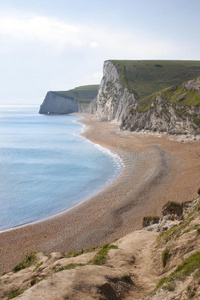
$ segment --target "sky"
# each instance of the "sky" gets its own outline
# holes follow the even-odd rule
[[[102,77],[103,62],[109,59],[144,60],[151,59],[200,60],[200,0],[85,0],[0,0],[0,105],[37,105],[41,104],[47,92],[68,90],[82,85],[99,84]]]

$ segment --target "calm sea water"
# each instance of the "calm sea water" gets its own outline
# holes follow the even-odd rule
[[[38,107],[30,107],[0,106],[0,230],[11,228],[46,218],[55,215],[68,209],[78,204],[101,190],[119,175],[123,167],[121,162],[118,156],[107,149],[101,147],[90,142],[79,135],[83,129],[83,125],[76,122],[81,117],[75,116],[47,116],[38,114]]]

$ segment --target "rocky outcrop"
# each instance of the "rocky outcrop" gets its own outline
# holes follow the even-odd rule
[[[100,85],[97,97],[91,105],[91,112],[97,114],[98,118],[102,121],[109,121],[113,120],[120,121],[125,118],[128,107],[135,101],[134,95],[130,93],[127,89],[123,87],[120,81],[120,76],[114,64],[109,61],[104,62],[103,76]]]
[[[161,132],[166,132],[170,134],[193,134],[195,135],[200,134],[200,106],[196,106],[176,105],[175,107],[174,103],[170,103],[162,94],[163,93],[159,93],[155,98],[151,104],[150,108],[142,110],[137,102],[133,103],[126,112],[124,116],[121,121],[121,129],[133,131],[148,130],[154,132],[156,131]]]
[[[43,102],[40,107],[39,113],[42,114],[67,114],[75,112],[78,112],[80,109],[80,104],[72,98],[66,97],[59,94],[55,92],[48,92]]]
[[[187,90],[197,90],[200,96],[200,77],[198,78],[197,78],[193,80],[189,80],[188,82],[184,83],[183,84],[184,88]]]
[[[143,130],[163,132],[171,134],[191,134],[196,135],[200,134],[200,100],[198,105],[191,106],[188,94],[192,91],[197,91],[200,95],[200,78],[194,79],[182,84],[178,91],[176,86],[169,89],[168,94],[166,97],[166,92],[158,92],[143,99],[136,99],[135,95],[125,88],[121,82],[120,75],[114,63],[110,61],[106,61],[104,64],[103,77],[101,81],[97,98],[89,105],[89,112],[97,115],[100,121],[111,121],[113,120],[119,122],[121,130],[139,131]],[[174,92],[180,94],[175,102],[172,102],[167,96],[171,95]],[[188,104],[184,104],[185,96],[188,100]],[[180,89],[184,89],[182,93]]]
[[[165,204],[162,209],[162,215],[161,217],[155,216],[147,216],[143,218],[143,227],[145,230],[157,232],[164,232],[171,229],[172,228],[183,223],[183,221],[187,219],[189,214],[194,214],[191,212],[194,212],[200,200],[198,197],[197,199],[196,199],[192,201],[188,201],[181,203],[170,201]]]

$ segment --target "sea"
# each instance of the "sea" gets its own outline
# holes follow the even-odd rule
[[[20,226],[47,218],[68,210],[94,195],[103,189],[119,176],[123,168],[122,161],[118,155],[110,150],[93,143],[80,135],[87,127],[77,122],[82,117],[71,115],[42,115],[38,113],[39,107],[35,106],[0,106],[0,231]]]

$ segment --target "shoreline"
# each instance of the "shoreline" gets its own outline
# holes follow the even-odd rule
[[[58,217],[75,208],[82,204],[82,203],[99,194],[100,193],[116,180],[118,179],[118,178],[122,173],[124,169],[124,165],[123,161],[120,156],[120,155],[106,147],[104,147],[99,144],[95,143],[88,139],[84,137],[84,134],[86,130],[87,132],[88,127],[80,122],[84,120],[84,117],[80,116],[78,113],[74,114],[76,113],[70,115],[76,115],[81,117],[81,119],[72,121],[75,122],[79,123],[83,126],[79,134],[79,136],[83,136],[86,140],[102,148],[107,150],[111,153],[113,153],[118,156],[118,161],[119,161],[121,165],[119,174],[112,180],[107,184],[103,184],[103,188],[100,189],[90,193],[91,195],[86,198],[79,203],[73,206],[72,207],[60,212],[48,217],[46,217],[40,220],[33,221],[27,222],[23,224],[14,226],[9,228],[4,229],[0,229],[0,234],[6,232],[15,230],[21,228],[25,227],[28,225],[32,225],[45,221],[50,220],[53,218]],[[107,155],[111,156],[111,154],[109,154]]]
[[[68,252],[99,244],[110,242],[142,227],[142,218],[146,215],[155,214],[160,215],[162,206],[169,200],[182,202],[191,199],[195,197],[199,182],[200,170],[200,141],[192,141],[185,144],[167,140],[166,138],[146,137],[139,136],[129,132],[120,132],[115,124],[111,124],[107,122],[99,123],[93,115],[81,114],[76,114],[86,118],[79,120],[89,128],[80,135],[82,135],[93,142],[116,152],[122,156],[125,167],[121,174],[104,189],[97,194],[67,211],[47,219],[8,230],[0,233],[0,251],[1,257],[0,272],[8,271],[15,265],[21,261],[26,254],[36,251],[43,251],[47,253],[58,251]]]

